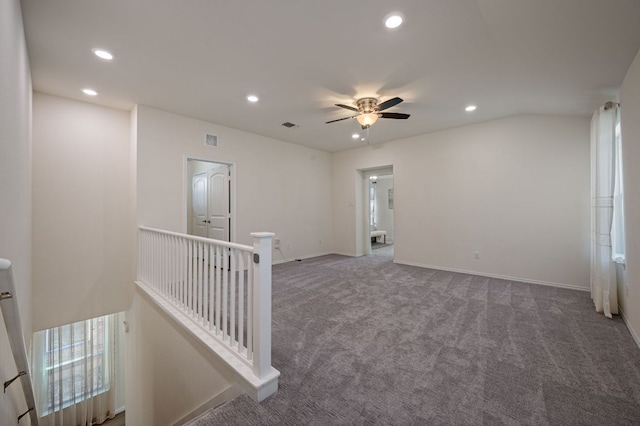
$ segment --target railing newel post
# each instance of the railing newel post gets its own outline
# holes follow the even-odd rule
[[[254,312],[253,317],[253,349],[254,353],[253,364],[254,373],[261,378],[267,375],[271,370],[271,305],[272,301],[271,294],[271,272],[272,266],[271,261],[272,253],[271,243],[274,233],[264,232],[250,233],[253,238],[254,256],[252,268],[254,272],[253,277],[253,308]]]

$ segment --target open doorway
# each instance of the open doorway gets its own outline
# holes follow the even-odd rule
[[[394,219],[393,215],[394,211],[393,178],[392,174],[374,175],[369,178],[369,207],[370,243],[372,250],[392,245],[394,240]]]
[[[365,255],[371,254],[373,250],[381,248],[392,248],[394,240],[394,192],[393,169],[391,165],[386,167],[378,168],[360,171],[362,177],[363,201],[362,205],[363,209],[363,239],[362,248]]]
[[[187,194],[186,205],[187,215],[186,234],[225,241],[235,241],[235,169],[234,164],[187,158],[186,177],[185,181]]]

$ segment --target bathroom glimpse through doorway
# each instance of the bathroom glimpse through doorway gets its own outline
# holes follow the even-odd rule
[[[393,213],[394,209],[393,180],[393,174],[385,175],[374,175],[369,178],[369,209],[370,241],[371,250],[381,248],[393,244],[394,235],[393,230]]]
[[[374,250],[385,247],[392,247],[394,242],[394,183],[392,166],[381,167],[358,171],[362,178],[362,231],[360,254],[369,255]]]

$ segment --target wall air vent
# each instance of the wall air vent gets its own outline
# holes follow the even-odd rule
[[[216,147],[218,147],[218,138],[216,135],[210,134],[205,134],[205,146]]]
[[[289,122],[286,122],[282,123],[282,126],[289,128],[295,128],[300,127],[299,125]]]

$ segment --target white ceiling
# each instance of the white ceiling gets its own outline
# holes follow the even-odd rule
[[[274,0],[22,0],[34,90],[128,110],[138,103],[242,130],[327,151],[337,151],[364,145],[350,136],[359,129],[354,119],[327,125],[323,122],[350,115],[350,111],[334,107],[335,102],[351,105],[355,99],[371,95],[383,101],[397,95],[406,101],[387,111],[411,113],[410,120],[379,120],[370,130],[369,143],[378,143],[506,116],[529,113],[589,116],[598,105],[615,97],[626,72],[640,46],[640,1],[636,0]],[[385,29],[382,19],[391,11],[401,11],[406,17],[405,24],[396,30]],[[101,61],[90,52],[93,47],[107,48],[117,56],[110,62]],[[91,99],[80,92],[83,87],[94,87],[100,95]],[[258,94],[261,102],[252,105],[245,100],[248,93]],[[475,113],[465,113],[463,109],[470,102],[479,106]],[[301,126],[290,130],[280,125],[287,120]]]

